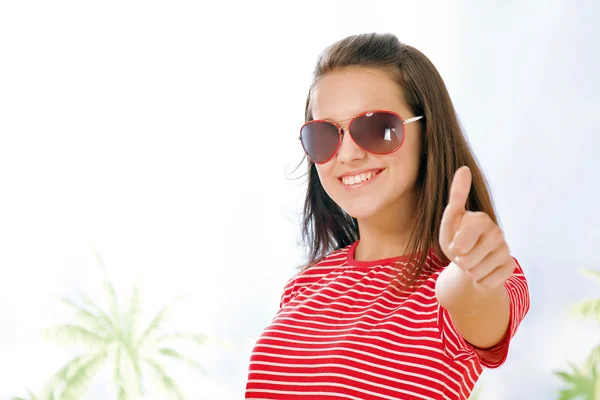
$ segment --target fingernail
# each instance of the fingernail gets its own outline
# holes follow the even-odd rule
[[[454,261],[456,264],[460,264],[461,260],[461,257],[457,256],[455,258],[454,256]]]

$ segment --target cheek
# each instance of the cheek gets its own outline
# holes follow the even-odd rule
[[[419,165],[421,153],[419,137],[415,135],[406,138],[402,147],[395,153],[389,156],[388,160],[389,164],[408,172],[409,171],[413,172],[419,169]]]
[[[331,162],[329,162],[325,164],[315,164],[316,169],[320,180],[323,182],[323,181],[331,178]]]
[[[315,164],[318,176],[321,183],[326,192],[331,195],[330,191],[333,189],[335,182],[336,178],[332,175],[332,162],[329,162],[325,164]]]
[[[386,162],[389,167],[391,181],[395,183],[387,189],[395,193],[411,190],[416,184],[418,178],[420,163],[420,155],[415,147],[410,148],[408,147],[403,147],[397,152],[391,155],[387,156]]]

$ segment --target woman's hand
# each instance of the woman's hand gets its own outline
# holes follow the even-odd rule
[[[486,213],[466,211],[466,206],[471,184],[471,173],[468,167],[461,167],[456,171],[450,190],[449,201],[442,218],[439,241],[442,251],[452,262],[441,272],[436,282],[436,297],[441,306],[447,309],[457,330],[469,343],[482,348],[492,347],[504,337],[508,327],[510,316],[510,301],[503,285],[515,270],[515,262],[511,255],[502,231]]]
[[[449,197],[449,202],[443,214],[441,225],[439,242],[443,253],[471,279],[474,286],[483,291],[493,290],[501,287],[514,271],[515,265],[502,231],[486,213],[466,211],[466,206],[471,184],[471,173],[468,167],[464,166],[457,170],[453,179]]]

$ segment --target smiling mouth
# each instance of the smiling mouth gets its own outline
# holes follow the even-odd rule
[[[339,179],[343,185],[351,187],[368,181],[372,179],[378,175],[382,170],[376,170],[372,171],[368,171],[368,172],[351,176],[346,176],[339,178]]]

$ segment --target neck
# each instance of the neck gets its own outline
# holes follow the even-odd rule
[[[360,235],[360,241],[355,251],[355,260],[368,261],[395,257],[404,255],[409,251],[408,247],[415,211],[415,201],[412,199],[401,199],[398,203],[382,212],[368,218],[358,220]]]

